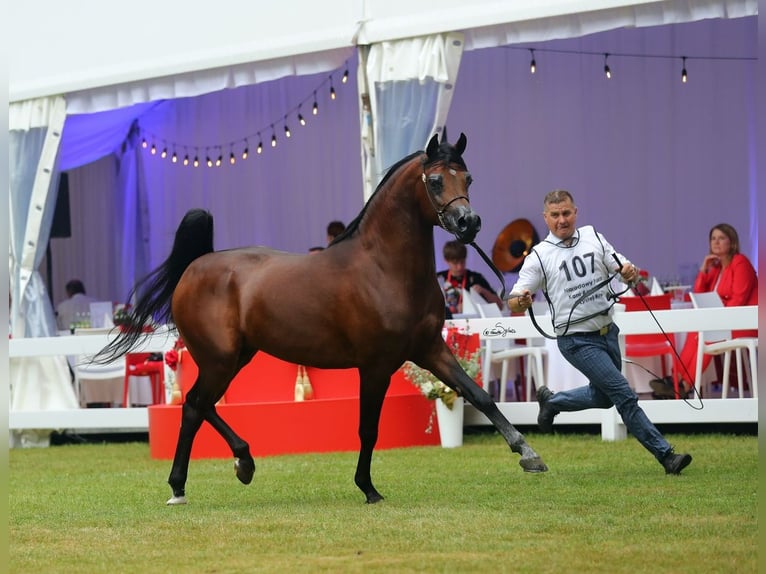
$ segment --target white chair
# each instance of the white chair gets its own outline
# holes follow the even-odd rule
[[[724,355],[722,390],[721,398],[727,398],[731,363],[731,352],[735,353],[736,360],[739,398],[744,398],[744,384],[742,351],[747,349],[749,360],[749,378],[752,396],[757,399],[757,353],[758,339],[752,337],[732,338],[732,331],[703,331],[698,333],[698,347],[697,352],[695,386],[698,392],[701,386],[703,354],[716,355]],[[695,309],[725,307],[716,291],[705,293],[689,293]]]
[[[526,389],[526,400],[531,402],[533,383],[538,387],[544,384],[543,357],[547,352],[544,346],[533,345],[530,339],[526,345],[518,344],[508,339],[495,339],[487,338],[482,341],[484,349],[482,367],[482,384],[485,391],[489,392],[489,386],[492,379],[492,366],[501,363],[499,402],[505,402],[509,368],[511,360],[517,359],[526,360],[525,367]],[[476,305],[482,318],[499,318],[503,316],[496,304],[487,302]]]
[[[92,355],[78,355],[72,365],[75,381],[75,393],[82,407],[84,400],[82,392],[82,381],[113,381],[112,388],[121,390],[125,375],[126,361],[124,356],[111,363],[105,365],[92,363]],[[88,329],[75,329],[75,335],[108,334],[112,329],[106,328],[90,328]],[[109,398],[109,402],[114,404],[120,401],[116,400],[120,395],[119,390],[111,392],[104,388],[104,392],[93,393],[102,398]],[[106,401],[94,401],[98,402],[108,402]]]

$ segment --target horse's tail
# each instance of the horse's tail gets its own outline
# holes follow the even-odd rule
[[[128,323],[113,340],[94,357],[96,363],[106,363],[111,362],[129,352],[136,347],[142,336],[144,325],[151,322],[166,323],[172,319],[171,302],[173,293],[185,270],[197,258],[213,251],[213,217],[207,210],[193,209],[187,212],[178,227],[170,255],[160,266],[138,281],[128,296],[128,301],[136,297],[136,304],[130,309]]]

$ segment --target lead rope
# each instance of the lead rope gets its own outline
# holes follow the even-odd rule
[[[484,261],[498,278],[501,284],[502,288],[500,296],[501,300],[505,301],[506,291],[506,287],[504,278],[502,274],[479,246],[474,241],[469,244],[477,251]],[[531,306],[528,310],[531,321],[538,332],[546,338],[556,340],[555,336],[549,334],[543,330],[537,322],[532,308]]]

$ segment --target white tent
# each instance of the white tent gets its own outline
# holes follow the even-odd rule
[[[446,0],[437,6],[424,2],[331,0],[321,5],[232,2],[218,12],[184,3],[135,1],[125,13],[104,14],[101,2],[79,2],[77,16],[59,2],[17,3],[10,7],[11,21],[28,24],[11,27],[11,44],[17,48],[10,63],[12,325],[14,336],[41,336],[53,333],[53,316],[39,268],[47,243],[59,171],[76,170],[75,184],[106,197],[80,226],[100,230],[95,240],[110,262],[99,261],[100,275],[110,277],[108,297],[123,297],[134,279],[162,259],[180,215],[192,203],[227,211],[217,227],[219,248],[246,243],[268,243],[285,249],[303,249],[321,240],[321,227],[332,217],[351,219],[387,165],[423,145],[430,135],[443,126],[452,102],[475,86],[463,84],[467,72],[478,85],[479,75],[460,63],[476,54],[477,66],[494,67],[489,81],[512,93],[518,76],[502,66],[511,62],[510,50],[478,63],[479,55],[501,46],[544,46],[543,42],[575,42],[582,53],[576,63],[548,60],[564,74],[583,74],[589,37],[613,30],[752,16],[758,12],[753,0],[649,1],[555,1],[515,2]],[[494,238],[498,222],[537,214],[525,199],[509,203],[506,196],[531,195],[538,204],[545,187],[513,188],[525,166],[514,164],[510,151],[519,146],[533,147],[537,156],[571,151],[571,162],[543,184],[557,187],[584,170],[597,170],[599,160],[565,137],[563,150],[547,135],[529,131],[511,141],[516,126],[470,115],[491,99],[490,88],[465,98],[450,113],[450,131],[468,131],[472,171],[494,191],[475,200],[486,220],[496,217],[484,244]],[[142,138],[153,135],[157,146],[170,141],[202,153],[225,155],[255,141],[241,139],[258,133],[266,142],[297,116],[291,107],[306,97],[322,99],[321,130],[303,140],[313,146],[300,148],[299,138],[266,153],[257,167],[195,172],[160,163],[140,149]],[[572,114],[549,92],[557,90],[543,78],[526,106],[547,100],[560,125],[597,120]],[[337,84],[346,65],[358,65],[358,94]],[[651,166],[643,165],[625,174],[650,189],[661,184],[652,177]],[[618,213],[623,201],[617,192],[610,199],[582,197],[581,204],[609,203],[608,213]],[[678,209],[659,206],[660,228],[673,230]],[[751,209],[751,160],[744,161],[745,210]],[[748,125],[754,104],[741,102],[734,125]],[[753,71],[744,59],[733,75],[740,84],[752,81]],[[331,80],[345,106],[328,106],[326,79]],[[680,57],[675,33],[659,37],[666,51]],[[750,25],[737,55],[746,56],[755,39]],[[699,246],[713,221],[705,220],[690,242]],[[522,102],[511,100],[498,116],[512,119]],[[697,73],[713,69],[714,61],[690,60]],[[667,70],[649,70],[645,60],[637,68],[650,76],[668,76]],[[704,42],[693,46],[697,54],[717,56]],[[306,200],[303,204],[285,200],[287,187]],[[605,221],[600,227],[622,231],[625,223]],[[633,110],[606,109],[603,113],[621,118]],[[581,92],[569,99],[581,104],[594,94]],[[754,92],[746,86],[736,94],[742,101]],[[61,38],[54,49],[39,38]],[[666,116],[655,119],[678,126],[678,119]],[[645,241],[662,246],[659,233]],[[642,53],[651,54],[655,47],[644,43]],[[675,78],[679,63],[667,62]],[[250,223],[263,212],[269,220]],[[87,282],[95,282],[99,272],[93,271]],[[482,130],[468,130],[481,120]],[[738,151],[752,148],[738,141]],[[638,98],[652,99],[651,89]],[[737,166],[723,172],[743,172]],[[598,181],[607,188],[615,181]],[[104,194],[103,181],[112,183]]]

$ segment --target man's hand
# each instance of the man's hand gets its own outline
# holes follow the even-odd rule
[[[523,313],[532,306],[532,295],[529,290],[525,290],[521,293],[512,293],[508,300],[508,305],[511,312],[518,313]]]

